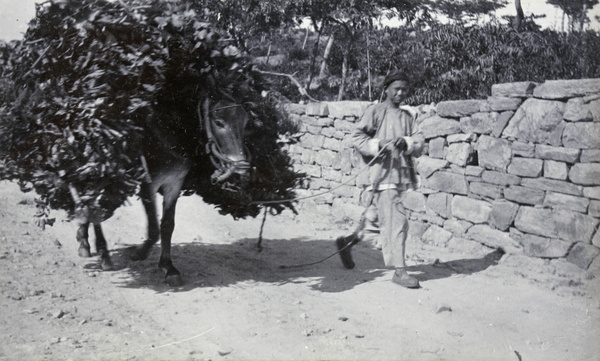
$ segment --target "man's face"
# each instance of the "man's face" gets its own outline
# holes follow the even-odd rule
[[[409,85],[407,82],[400,80],[392,82],[387,88],[386,91],[387,98],[390,99],[392,103],[396,105],[400,105],[404,101],[408,95],[409,89]]]

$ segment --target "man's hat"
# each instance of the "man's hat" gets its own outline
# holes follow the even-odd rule
[[[408,81],[406,76],[405,73],[398,70],[395,70],[391,72],[385,77],[383,84],[383,88],[386,89],[389,85],[395,81]]]

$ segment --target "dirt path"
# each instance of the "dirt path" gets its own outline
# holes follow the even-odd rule
[[[78,258],[74,224],[64,221],[64,214],[56,211],[57,225],[42,231],[32,224],[34,194],[22,194],[14,184],[0,183],[0,323],[0,358],[9,360],[34,359],[163,359],[364,360],[597,360],[600,356],[600,265],[586,272],[564,261],[548,261],[515,256],[501,258],[493,250],[462,240],[442,249],[412,241],[408,250],[410,271],[421,280],[422,289],[408,290],[390,283],[391,271],[384,268],[380,252],[365,243],[355,247],[356,270],[344,270],[337,256],[315,266],[296,268],[279,268],[322,258],[334,251],[334,239],[352,227],[321,216],[289,213],[266,221],[262,253],[255,248],[261,219],[236,221],[220,215],[198,198],[182,198],[177,210],[174,252],[174,263],[184,274],[186,284],[180,288],[169,288],[162,280],[162,272],[157,269],[158,246],[146,261],[130,262],[125,253],[125,246],[143,241],[145,221],[139,201],[121,209],[104,225],[117,271],[100,272],[95,259]]]

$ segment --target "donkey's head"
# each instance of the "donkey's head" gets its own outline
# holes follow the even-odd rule
[[[211,180],[214,184],[223,182],[235,174],[242,176],[242,178],[246,178],[250,167],[249,158],[249,153],[244,144],[244,136],[245,130],[249,117],[242,104],[237,103],[234,99],[223,99],[213,102],[208,97],[203,103],[201,107],[202,111],[200,114],[207,137],[206,149],[216,169],[215,173],[212,175]]]

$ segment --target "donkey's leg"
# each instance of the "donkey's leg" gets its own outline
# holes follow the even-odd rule
[[[85,220],[78,220],[78,228],[76,238],[79,243],[79,247],[78,252],[79,256],[86,258],[91,257],[90,245],[88,240],[89,234],[88,230],[89,228],[89,221]]]
[[[102,228],[100,223],[94,223],[94,230],[96,238],[96,249],[100,256],[101,260],[101,266],[104,271],[111,271],[115,269],[114,265],[111,260],[109,254],[107,247],[107,243],[105,238],[103,234]]]
[[[151,184],[145,181],[141,183],[140,192],[140,196],[146,212],[148,223],[148,239],[144,241],[142,245],[133,248],[133,252],[130,253],[130,258],[134,260],[142,260],[146,259],[152,247],[158,240],[160,232],[156,204],[156,191]]]
[[[167,283],[172,286],[178,286],[183,284],[183,281],[180,272],[173,266],[171,256],[171,240],[175,225],[175,211],[177,202],[183,181],[183,178],[170,184],[163,186],[163,213],[160,230],[161,234],[161,254],[159,262],[159,266],[165,273],[165,278]]]

